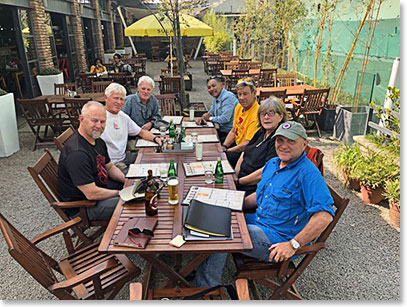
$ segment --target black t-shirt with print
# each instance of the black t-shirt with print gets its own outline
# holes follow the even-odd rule
[[[106,167],[110,160],[105,142],[100,138],[96,140],[95,145],[91,144],[76,131],[68,140],[64,146],[59,159],[58,178],[58,189],[61,201],[70,201],[85,200],[86,196],[76,187],[87,184],[94,182],[98,187],[107,188],[108,178],[108,173]],[[79,209],[69,209],[70,216]]]

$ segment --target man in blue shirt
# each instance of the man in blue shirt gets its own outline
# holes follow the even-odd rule
[[[230,92],[223,88],[224,84],[222,78],[217,76],[212,76],[207,79],[207,85],[208,93],[213,97],[213,101],[210,110],[201,117],[196,119],[197,124],[205,123],[206,121],[210,121],[219,125],[219,129],[217,131],[221,144],[223,144],[223,142],[229,132],[233,128],[234,110],[239,101],[234,94]]]
[[[267,162],[262,173],[262,178],[258,185],[256,192],[247,197],[244,204],[245,208],[257,208],[255,214],[245,215],[248,229],[253,245],[253,249],[242,254],[267,262],[272,261],[280,262],[291,258],[300,247],[309,243],[325,229],[333,219],[334,213],[332,206],[334,202],[322,175],[312,162],[307,158],[304,151],[308,144],[306,132],[302,125],[292,120],[281,125],[275,133],[276,139],[275,145],[278,157],[272,159]],[[213,254],[196,269],[195,286],[214,286],[219,284],[222,276],[222,270],[228,254]]]
[[[161,118],[157,100],[153,94],[153,90],[155,85],[154,80],[147,76],[143,76],[139,78],[138,83],[137,93],[126,97],[124,106],[122,110],[125,114],[129,115],[132,120],[140,127],[145,130],[150,130],[153,126],[155,121]]]

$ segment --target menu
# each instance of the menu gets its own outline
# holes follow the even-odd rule
[[[212,122],[208,122],[204,125],[199,125],[194,122],[195,121],[191,122],[185,122],[185,121],[181,124],[186,128],[206,128],[210,127],[210,128],[214,127],[214,124]]]
[[[184,171],[185,169],[185,174],[187,177],[192,176],[197,176],[204,175],[205,171],[205,169],[210,168],[212,169],[213,173],[215,172],[215,168],[217,163],[217,161],[205,161],[201,162],[183,163]],[[229,160],[223,160],[221,161],[223,170],[225,174],[232,174],[235,172],[232,167],[228,161]]]
[[[180,125],[183,119],[183,116],[164,116],[162,119],[165,121],[170,122],[172,120],[175,125]]]
[[[160,176],[160,169],[164,169],[165,168],[168,173],[169,163],[145,163],[141,164],[130,164],[128,172],[126,176],[128,178],[146,177],[148,173],[148,170],[151,169],[153,173],[153,176],[157,177]],[[177,167],[177,163],[175,163],[175,167]]]

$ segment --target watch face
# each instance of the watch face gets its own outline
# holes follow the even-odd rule
[[[292,247],[296,250],[300,248],[300,245],[297,241],[293,240],[291,242]]]

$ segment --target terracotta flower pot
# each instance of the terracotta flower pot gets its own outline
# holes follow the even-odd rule
[[[400,227],[400,209],[399,205],[391,202],[390,204],[389,202],[390,208],[389,212],[390,218],[390,224],[396,227]]]
[[[341,168],[343,177],[347,183],[347,185],[350,189],[358,191],[360,191],[360,181],[358,179],[354,178],[349,178],[349,181],[348,179],[348,175],[343,166]]]
[[[383,193],[384,191],[384,189],[380,187],[378,188],[373,188],[369,186],[364,186],[362,183],[360,186],[361,188],[362,200],[367,203],[373,204],[377,204],[384,199]]]

